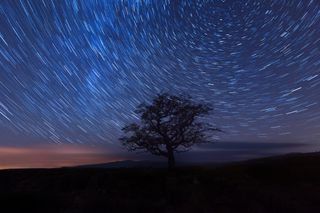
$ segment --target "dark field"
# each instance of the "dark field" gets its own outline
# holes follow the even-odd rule
[[[251,161],[229,165],[217,168],[196,167],[192,168],[182,168],[172,172],[168,172],[164,169],[93,169],[83,168],[12,170],[5,170],[0,172],[0,212],[146,212],[245,212],[269,212],[320,212],[320,154],[311,154],[291,155]]]

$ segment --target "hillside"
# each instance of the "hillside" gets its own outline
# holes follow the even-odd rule
[[[157,168],[116,168],[110,169],[84,168],[41,169],[7,170],[0,171],[0,199],[2,212],[115,212],[232,212],[320,212],[320,153],[311,153],[309,154],[297,154],[254,160],[222,166],[216,168],[202,167],[185,167],[169,173],[165,169]]]

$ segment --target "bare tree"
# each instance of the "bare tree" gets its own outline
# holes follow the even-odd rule
[[[141,119],[140,124],[133,123],[124,127],[123,129],[125,136],[119,139],[123,145],[127,147],[129,151],[143,150],[155,155],[167,157],[168,161],[168,165],[169,169],[173,169],[175,165],[175,161],[174,152],[181,152],[188,151],[192,145],[197,144],[210,142],[212,135],[209,134],[210,131],[221,131],[214,127],[200,118],[208,114],[213,109],[207,104],[197,103],[186,97],[170,95],[165,93],[156,96],[151,105],[142,104],[137,108],[136,113],[139,114]]]

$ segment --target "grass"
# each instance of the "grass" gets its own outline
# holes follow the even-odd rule
[[[78,168],[48,169],[4,170],[0,172],[0,194],[1,212],[114,212],[215,212],[219,213],[236,212],[262,212],[320,212],[320,154],[305,154],[262,159],[228,165],[216,168],[199,167],[181,168],[169,173],[164,169],[100,169]]]

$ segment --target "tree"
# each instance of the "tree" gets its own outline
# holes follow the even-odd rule
[[[187,151],[195,144],[206,143],[211,141],[210,131],[222,131],[214,127],[200,118],[208,114],[213,109],[207,104],[193,102],[189,97],[170,95],[166,93],[156,95],[151,105],[142,104],[138,106],[135,112],[140,115],[141,120],[139,124],[133,123],[124,127],[123,129],[125,136],[119,139],[123,145],[127,147],[129,151],[134,151],[141,150],[149,152],[154,155],[163,156],[168,159],[168,168],[173,169],[175,165],[175,160],[174,153]]]

